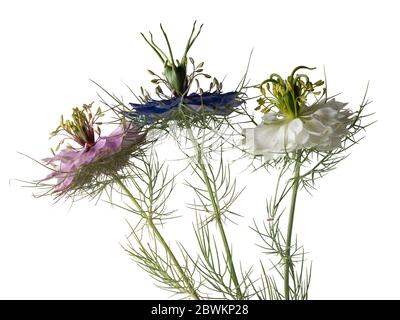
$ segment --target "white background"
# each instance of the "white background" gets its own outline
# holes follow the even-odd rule
[[[96,100],[96,88],[87,79],[95,79],[115,93],[126,94],[123,81],[135,89],[142,85],[151,89],[146,68],[162,70],[160,63],[141,38],[138,32],[152,30],[159,38],[158,23],[163,23],[175,45],[175,51],[180,55],[194,19],[205,24],[204,30],[190,53],[198,60],[205,60],[208,72],[221,78],[227,75],[225,88],[233,88],[242,74],[250,52],[255,48],[249,75],[254,82],[262,81],[272,72],[287,73],[300,64],[319,67],[314,76],[321,76],[324,65],[328,76],[330,93],[343,92],[340,99],[355,107],[360,102],[368,80],[370,84],[371,109],[379,122],[368,130],[366,140],[352,150],[352,155],[336,170],[318,184],[319,190],[311,197],[303,195],[296,218],[296,229],[313,262],[312,299],[400,299],[399,251],[400,235],[399,188],[399,121],[400,117],[399,62],[400,53],[398,35],[400,28],[398,1],[108,1],[13,1],[0,2],[0,99],[1,109],[0,278],[0,298],[120,298],[124,299],[167,298],[171,296],[157,288],[149,277],[133,263],[120,247],[128,230],[122,213],[101,202],[98,206],[84,201],[70,208],[68,203],[53,205],[50,198],[33,199],[31,190],[23,189],[11,179],[36,179],[44,174],[42,168],[17,153],[23,152],[37,159],[47,156],[50,148],[48,133],[57,126],[60,114],[69,114],[71,107]],[[268,177],[245,177],[241,180],[254,192],[247,192],[242,214],[262,217],[265,195],[272,191],[266,181]],[[236,255],[249,259],[259,257],[245,256],[245,249],[254,243],[253,238],[237,237]],[[179,225],[176,221],[171,230],[179,230],[180,239],[190,238]],[[179,197],[175,197],[171,207],[180,207]]]

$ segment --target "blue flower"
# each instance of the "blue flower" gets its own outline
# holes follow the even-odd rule
[[[244,102],[242,99],[238,98],[239,92],[217,93],[208,93],[199,94],[193,93],[185,97],[175,97],[165,100],[152,100],[144,104],[129,103],[133,109],[132,113],[127,114],[132,117],[143,116],[150,120],[163,119],[168,118],[172,112],[182,105],[194,112],[204,111],[213,115],[228,116],[233,110]]]

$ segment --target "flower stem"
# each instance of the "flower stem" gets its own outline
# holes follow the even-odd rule
[[[197,141],[194,137],[192,129],[188,126],[187,128],[190,140],[191,140],[196,151],[196,159],[197,165],[200,169],[202,174],[203,179],[206,185],[207,191],[211,201],[214,213],[215,220],[222,240],[226,256],[231,279],[235,287],[236,291],[236,299],[243,299],[243,296],[234,266],[233,259],[229,244],[223,224],[221,216],[221,211],[217,197],[217,196],[213,190],[211,184],[207,171],[203,158],[203,154],[202,150]]]
[[[161,243],[167,253],[170,257],[174,264],[178,272],[182,278],[185,283],[190,294],[193,299],[197,300],[201,299],[200,298],[197,292],[183,270],[172,251],[170,248],[154,223],[152,219],[151,218],[148,222],[149,227],[151,228],[159,242]]]
[[[140,205],[137,200],[132,194],[126,186],[121,180],[120,178],[115,176],[114,179],[120,186],[125,193],[140,212],[142,213],[143,217],[147,217],[147,225],[153,233],[158,241],[159,241],[165,250],[165,251],[173,263],[177,271],[185,284],[190,295],[195,300],[201,299],[196,290],[193,286],[190,280],[180,265],[177,259],[171,249],[154,223],[151,215],[146,213]]]
[[[297,151],[296,156],[296,161],[294,171],[293,180],[291,201],[289,215],[287,231],[286,242],[286,246],[284,264],[284,292],[285,300],[290,300],[290,285],[289,281],[290,271],[293,267],[293,264],[291,256],[291,242],[293,229],[295,208],[296,204],[298,190],[300,178],[301,156],[301,151]]]

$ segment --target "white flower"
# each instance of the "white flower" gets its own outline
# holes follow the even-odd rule
[[[263,155],[266,161],[275,158],[283,156],[287,153],[306,148],[314,148],[320,151],[328,151],[340,147],[342,139],[346,136],[348,124],[353,113],[349,110],[343,108],[348,104],[332,100],[326,102],[303,107],[298,118],[289,118],[280,112],[267,112],[263,117],[263,122],[256,127],[245,131],[245,143],[251,153],[255,155]]]

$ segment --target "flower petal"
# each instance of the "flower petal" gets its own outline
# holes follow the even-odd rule
[[[182,104],[186,105],[190,109],[195,112],[202,110],[218,115],[229,115],[233,110],[235,108],[245,101],[238,99],[238,92],[218,93],[214,93],[206,92],[201,95],[196,93],[193,93],[183,98],[181,97],[174,97],[170,99],[162,100],[152,100],[144,104],[140,104],[130,103],[130,106],[133,108],[133,112],[127,113],[128,116],[135,117],[139,115],[146,116],[150,118],[165,118],[169,116],[171,111],[177,108]]]

